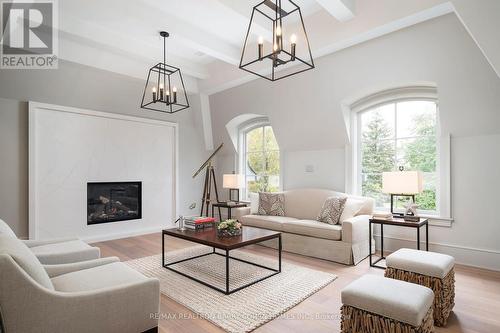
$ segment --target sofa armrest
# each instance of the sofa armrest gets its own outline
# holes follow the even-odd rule
[[[61,275],[77,271],[96,267],[101,266],[120,261],[118,257],[107,257],[91,260],[74,263],[55,265],[43,265],[49,276],[51,278]]]
[[[252,214],[251,213],[251,208],[249,207],[241,207],[233,209],[233,217],[238,220],[243,216]]]
[[[369,237],[369,221],[370,215],[357,215],[359,216],[352,217],[343,221],[342,224],[342,241],[351,243],[355,243],[364,241],[368,241]]]
[[[22,240],[22,241],[26,246],[30,248],[33,247],[45,245],[52,244],[60,243],[70,241],[78,240],[78,238],[57,238],[59,239],[41,240]]]

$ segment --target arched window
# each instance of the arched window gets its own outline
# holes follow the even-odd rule
[[[240,132],[241,143],[240,166],[240,172],[244,174],[245,179],[243,197],[248,200],[250,193],[267,192],[274,192],[280,190],[280,153],[278,144],[271,126],[267,124],[258,123],[245,127]]]
[[[403,98],[368,107],[358,113],[358,133],[357,137],[358,147],[358,192],[375,199],[377,208],[388,208],[390,204],[389,196],[382,193],[382,173],[388,171],[395,171],[402,167],[408,171],[421,171],[424,176],[424,191],[416,196],[416,201],[421,211],[432,213],[438,211],[438,201],[439,179],[437,167],[438,163],[437,114],[437,102],[431,99]],[[400,208],[405,202],[399,202]]]

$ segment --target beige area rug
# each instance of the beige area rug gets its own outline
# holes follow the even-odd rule
[[[224,294],[162,267],[161,262],[161,254],[125,262],[130,266],[147,276],[159,278],[161,293],[187,307],[201,317],[211,322],[229,332],[249,332],[282,314],[336,279],[335,275],[287,263],[283,261],[281,273],[229,295]],[[173,265],[173,268],[221,288],[225,287],[225,257],[217,255],[211,255]],[[273,272],[236,260],[230,260],[230,284],[231,290],[237,287],[253,281]],[[167,253],[166,262],[172,262],[189,257],[211,252],[212,248],[201,246],[197,246]],[[236,250],[229,252],[231,256],[257,263],[264,266],[277,268],[278,260]],[[160,319],[167,314],[160,314]]]

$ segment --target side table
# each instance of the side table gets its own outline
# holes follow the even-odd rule
[[[384,251],[384,225],[388,225],[404,227],[415,228],[417,235],[417,249],[420,250],[420,228],[425,225],[426,240],[426,251],[429,251],[429,228],[428,219],[422,218],[417,222],[406,221],[402,218],[383,219],[379,218],[371,218],[369,221],[369,258],[370,266],[378,268],[385,269],[385,267],[377,265],[376,264],[382,260],[385,260]],[[379,224],[381,228],[381,253],[380,258],[373,262],[372,259],[372,224]]]
[[[233,204],[229,204],[226,202],[220,202],[212,204],[212,217],[216,217],[214,215],[214,209],[216,206],[219,210],[219,221],[222,221],[222,217],[220,208],[224,208],[228,209],[228,219],[231,219],[232,213],[231,209],[236,208],[247,207],[249,203],[241,202],[237,202]]]

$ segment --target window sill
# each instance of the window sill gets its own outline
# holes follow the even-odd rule
[[[454,219],[450,217],[443,217],[435,215],[420,214],[419,216],[430,219],[429,220],[429,225],[434,226],[443,227],[447,227],[451,228]]]
[[[433,226],[444,227],[449,227],[451,228],[453,221],[454,223],[454,218],[450,217],[444,217],[434,214],[433,214],[428,211],[426,212],[417,212],[418,216],[429,219],[429,225]],[[374,212],[375,211],[385,212],[389,212],[388,208],[380,207],[379,208],[375,208]]]

